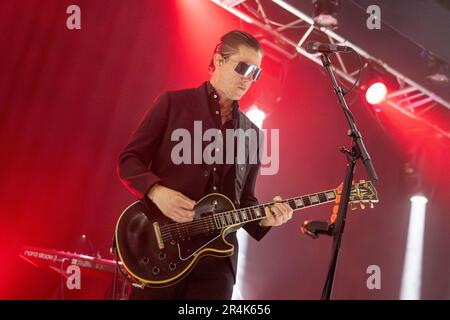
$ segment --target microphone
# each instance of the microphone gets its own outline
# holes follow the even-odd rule
[[[354,50],[351,47],[347,46],[334,44],[311,41],[307,44],[305,48],[306,52],[311,53],[309,54],[323,53],[344,52],[350,52]]]

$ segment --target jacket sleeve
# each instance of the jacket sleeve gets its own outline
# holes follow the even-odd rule
[[[149,170],[149,168],[161,142],[164,133],[166,129],[169,113],[169,95],[166,93],[157,98],[149,109],[145,114],[138,127],[133,134],[127,145],[119,156],[117,167],[117,172],[120,180],[129,191],[139,198],[144,198],[150,188],[156,183],[160,181],[159,177]]]
[[[241,208],[253,206],[259,204],[255,194],[256,179],[260,168],[260,164],[259,163],[252,166],[245,184],[241,198],[240,203]],[[245,224],[243,227],[255,240],[260,241],[267,233],[272,227],[262,227],[259,225],[259,221],[255,221]]]

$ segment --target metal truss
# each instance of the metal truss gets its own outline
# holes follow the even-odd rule
[[[386,103],[403,114],[422,123],[436,131],[440,136],[444,136],[450,139],[450,132],[423,118],[423,114],[437,107],[444,107],[450,110],[450,102],[443,99],[393,68],[387,64],[341,36],[332,30],[315,24],[313,18],[283,0],[264,1],[260,0],[210,0],[244,21],[257,27],[271,37],[262,39],[263,44],[269,46],[282,54],[288,59],[292,59],[299,54],[322,66],[320,55],[311,55],[304,50],[304,44],[312,39],[312,31],[318,32],[323,36],[327,38],[330,43],[338,43],[352,47],[364,60],[364,68],[371,64],[375,64],[381,67],[385,73],[395,77],[399,85],[399,89],[388,93]],[[354,83],[360,66],[348,64],[342,54],[337,53],[338,64],[333,67],[335,74],[350,85]],[[274,9],[274,5],[279,9],[284,11],[287,20],[275,22],[269,19],[267,13]],[[287,48],[291,49],[291,53]]]

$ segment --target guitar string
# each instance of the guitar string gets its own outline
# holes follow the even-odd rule
[[[175,232],[175,235],[186,234],[187,236],[192,235],[196,235],[201,231],[203,232],[211,227],[217,230],[216,221],[213,216],[208,217],[204,218],[194,221],[196,222],[185,223],[181,226],[180,224],[175,224],[164,226],[162,232],[162,236],[165,240],[164,241],[168,240],[169,238],[173,238],[173,232]],[[252,221],[259,220],[266,216],[254,218],[250,209],[256,209],[254,208],[262,209],[262,207],[271,205],[275,202],[272,203],[245,208],[236,210],[223,212],[221,213],[215,214],[218,219],[221,222],[225,221],[225,225],[221,228],[232,225],[236,225]],[[299,197],[284,200],[291,206],[291,208],[295,210],[318,204],[329,202],[335,199],[329,199],[325,197],[327,199],[322,201],[319,196],[319,202],[317,203],[310,202],[309,204],[299,207],[298,208],[294,201],[307,196]],[[229,215],[227,220],[226,214],[234,213],[233,212],[237,213],[239,211],[248,211],[247,214],[251,217],[250,221],[246,221],[234,222],[235,218],[233,219],[232,215]],[[317,194],[311,194],[314,195],[319,195]],[[219,219],[222,218],[222,221]]]
[[[206,229],[217,230],[222,229],[217,227],[216,221],[212,216],[207,218],[202,218],[202,221],[195,224],[187,224],[183,225],[177,224],[173,227],[170,225],[165,227],[172,227],[171,230],[168,228],[162,232],[162,236],[166,238],[172,238],[173,232],[177,235],[181,233],[181,234],[185,234],[192,235],[196,234],[200,231],[206,231]],[[235,223],[238,224],[240,223]]]
[[[163,227],[160,229],[164,228],[164,233],[166,234],[171,231],[175,229],[177,230],[181,228],[192,230],[193,228],[195,231],[195,227],[202,227],[213,224],[217,230],[216,221],[222,222],[222,221],[226,221],[224,227],[231,225],[235,225],[265,218],[267,216],[256,217],[256,218],[252,216],[256,214],[250,212],[250,208],[256,208],[257,206],[256,206],[218,213],[217,213],[208,217],[201,218],[196,220],[192,222],[184,223],[173,223],[169,225]],[[239,215],[239,218],[244,220],[238,222],[234,222],[236,219],[233,213],[244,212],[245,210],[245,216],[249,217],[251,218],[244,219],[242,214],[242,219]],[[228,224],[231,219],[232,224]],[[264,205],[258,205],[261,207]],[[265,205],[268,206],[269,204]]]
[[[204,233],[205,229],[212,227],[212,230],[218,230],[228,226],[236,225],[253,221],[260,220],[266,216],[253,218],[251,209],[263,209],[263,207],[273,205],[275,202],[239,209],[236,209],[215,214],[214,214],[220,223],[221,222],[225,221],[225,225],[217,229],[216,220],[213,215],[205,218],[202,218],[192,222],[184,223],[184,226],[180,226],[180,224],[176,223],[162,227],[162,233],[163,241],[173,239],[173,232],[174,230],[177,236],[181,236],[181,234],[189,236]],[[286,202],[295,210],[333,201],[336,198],[337,190],[335,189],[324,191],[303,196],[286,199],[282,202]],[[233,220],[232,213],[238,213],[239,211],[243,211],[251,217],[250,221],[246,221],[234,222]],[[308,198],[309,204],[297,207],[295,200],[305,200],[302,198]],[[315,203],[311,200],[311,196],[316,196],[320,202]],[[326,193],[330,192],[332,192],[334,198],[327,198]],[[324,195],[326,200],[320,200],[320,195]],[[229,224],[229,220],[231,220],[231,224]],[[229,219],[226,219],[228,215]],[[222,218],[222,221],[219,219]]]
[[[185,228],[183,229],[177,228],[177,232],[175,232],[175,238],[184,236],[184,235],[189,237],[204,233],[205,233],[205,228],[206,224],[203,225],[196,228]],[[169,232],[169,234],[165,234],[163,237],[163,241],[165,242],[169,240],[173,240],[173,238],[174,234]],[[310,204],[313,206],[328,202],[332,202],[334,200],[330,200],[328,201],[314,204]],[[209,226],[212,226],[212,230],[219,230],[216,228],[214,228],[214,224],[211,220]],[[225,225],[224,227],[241,224],[243,222],[238,222],[240,223],[233,223],[229,225]],[[300,207],[296,209],[302,209],[307,207]]]
[[[211,225],[213,231],[222,229],[222,228],[234,225],[239,225],[239,224],[257,220],[259,219],[263,219],[265,216],[259,218],[253,219],[249,219],[249,221],[237,222],[235,224],[232,218],[233,223],[229,224],[229,219],[224,218],[225,225],[218,228],[215,223],[216,221],[212,218],[206,219],[202,222],[196,225],[192,226],[193,225],[187,226],[176,226],[175,231],[174,229],[166,231],[162,236],[164,242],[165,241],[172,240],[174,234],[179,237],[186,236],[194,236],[200,234],[205,233],[206,229],[210,229]]]
[[[193,222],[183,223],[183,226],[177,223],[165,226],[163,231],[165,234],[169,233],[174,230],[179,231],[176,233],[180,233],[180,228],[188,229],[188,231],[194,231],[196,226],[202,228],[208,225],[212,222],[215,224],[215,220],[213,216],[210,217],[199,219]],[[249,212],[251,222],[252,221],[264,218],[265,216],[261,218],[253,218],[252,213],[250,209],[261,209],[265,206],[269,206],[274,204],[276,202],[273,202],[262,205],[257,205],[250,207],[228,211],[223,212],[221,213],[215,214],[218,219],[223,218],[227,226],[228,219],[226,219],[226,215],[231,216],[229,215],[233,213],[237,213],[240,211],[247,211],[246,216]],[[313,195],[317,196],[319,199],[318,205],[319,204],[335,200],[333,199],[324,198],[328,200],[321,201],[319,195],[320,193],[297,197],[284,200],[284,202],[288,202],[293,210],[299,209],[295,203],[295,200],[302,198],[309,197]],[[231,217],[232,224],[230,225],[244,223],[249,221],[243,221],[236,223],[234,223]],[[315,204],[309,199],[310,204],[301,207],[311,206]],[[335,189],[322,192],[324,194],[330,191],[335,191]]]
[[[215,218],[213,215],[196,220],[197,223],[193,222],[181,224],[173,224],[166,226],[162,232],[164,235],[171,234],[169,233],[175,229],[177,230],[175,232],[181,233],[179,232],[186,233],[195,232],[201,229],[208,228],[212,225],[212,229],[218,230],[224,227],[231,225],[236,225],[264,218],[266,216],[255,218],[251,215],[250,210],[246,210],[249,208],[243,208],[238,211],[248,211],[245,215],[251,217],[246,219],[250,221],[242,221],[236,222],[236,216],[228,215],[227,219],[226,212],[220,213],[215,214]],[[217,221],[221,224],[225,221],[225,225],[218,228]],[[239,217],[239,219],[244,219],[243,217]],[[237,214],[237,211],[233,212]]]
[[[205,229],[219,230],[224,227],[232,225],[237,225],[248,221],[242,221],[236,222],[236,217],[231,218],[230,216],[227,218],[220,213],[221,217],[217,217],[221,223],[225,222],[225,225],[218,228],[217,224],[217,220],[212,216],[203,218],[195,224],[195,223],[186,224],[182,225],[178,224],[174,226],[176,230],[176,233],[183,233],[193,234],[199,231],[206,231]],[[171,237],[171,231],[174,231],[174,228],[171,230],[167,227],[172,227],[169,225],[162,231],[162,236],[167,236]],[[252,217],[248,220],[252,221],[264,218],[265,216],[257,218]]]
[[[172,236],[172,230],[179,234],[187,234],[185,235],[194,234],[200,230],[209,229],[211,225],[213,230],[218,227],[215,225],[216,221],[213,216],[203,218],[195,221],[195,222],[186,223],[182,225],[178,224],[174,224],[166,226],[162,232],[162,237],[167,235]],[[236,218],[231,215],[227,216],[225,212],[217,214],[215,215],[220,215],[218,218],[220,222],[224,222],[224,227],[231,225],[236,225],[242,223],[263,219],[266,216],[260,217],[254,217],[255,213],[250,210],[250,208],[243,208],[238,211],[249,211],[245,213],[250,217],[249,221],[243,221],[235,222]],[[297,208],[295,203],[292,199],[286,200],[292,209],[298,209],[303,207]],[[319,204],[328,201],[326,200],[322,201],[319,201]],[[263,206],[261,204],[258,209],[261,210]]]
[[[299,200],[299,199],[308,197],[309,198],[312,196],[317,196],[319,199],[319,204],[325,202],[332,201],[336,198],[329,199],[325,197],[327,200],[323,201],[320,200],[320,194],[324,194],[329,192],[333,192],[335,198],[336,189],[331,189],[333,190],[328,190],[323,192],[306,195],[305,196],[295,197],[283,200],[282,202],[294,202],[294,209],[298,209],[296,203],[295,205],[295,200]],[[277,202],[271,202],[265,204],[248,207],[240,209],[236,209],[215,214],[216,216],[221,215],[223,216],[227,214],[231,214],[235,212],[244,211],[250,211],[250,209],[263,209],[260,207],[271,206]],[[198,219],[192,222],[182,223],[186,226],[192,226],[192,223],[198,222],[201,224],[204,222],[200,220],[202,219]],[[167,226],[168,228],[172,227],[177,229],[179,224],[175,223]],[[302,207],[309,206],[315,204],[309,199],[310,204]],[[243,221],[239,223],[244,223],[248,221]],[[251,220],[258,220],[257,218]]]

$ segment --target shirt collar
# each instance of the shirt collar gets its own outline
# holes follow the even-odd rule
[[[211,99],[217,99],[217,102],[219,96],[217,92],[210,82],[211,81],[207,81],[206,84],[207,96],[208,94],[209,101],[211,101]],[[233,121],[237,120],[238,119],[239,105],[236,99],[235,101],[234,99],[233,104],[232,117]],[[214,104],[210,103],[210,107],[213,109],[215,108]],[[215,112],[215,110],[211,110],[214,112]]]

